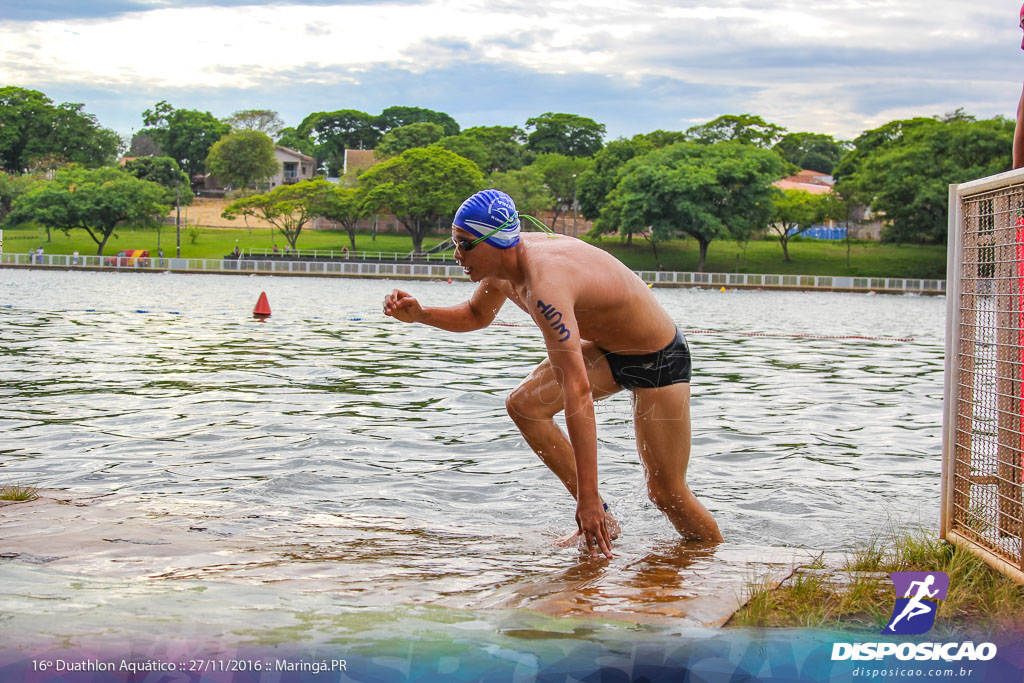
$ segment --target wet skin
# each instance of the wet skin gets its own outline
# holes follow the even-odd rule
[[[510,300],[532,317],[543,334],[548,356],[507,399],[508,412],[530,446],[577,500],[577,532],[595,558],[599,551],[610,558],[615,522],[605,513],[598,488],[596,427],[593,402],[620,391],[603,353],[607,351],[629,355],[652,353],[667,346],[675,337],[675,324],[643,281],[610,254],[571,237],[524,233],[516,246],[502,250],[483,242],[468,250],[458,247],[454,255],[477,287],[468,301],[449,307],[423,307],[409,293],[396,289],[384,298],[384,314],[408,323],[418,322],[461,333],[489,326],[506,300]],[[719,541],[722,536],[712,516],[690,491],[684,480],[690,452],[690,385],[681,383],[658,388],[634,390],[634,421],[638,452],[646,470],[649,495],[685,539]],[[453,225],[453,240],[473,240],[473,235]],[[568,436],[555,424],[553,417],[564,409]]]

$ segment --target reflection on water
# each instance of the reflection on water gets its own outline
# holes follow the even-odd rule
[[[160,504],[184,497],[247,512],[208,519],[209,533],[258,535],[270,546],[285,546],[294,561],[341,561],[351,570],[332,577],[354,593],[442,597],[580,569],[578,552],[551,547],[552,538],[573,528],[574,503],[523,442],[505,412],[503,399],[544,355],[540,333],[530,327],[502,326],[461,335],[397,323],[380,315],[380,299],[395,284],[384,281],[4,271],[0,273],[0,480],[89,493],[116,492]],[[863,540],[891,519],[936,524],[939,493],[944,299],[809,293],[655,290],[682,329],[711,329],[722,333],[690,335],[694,359],[692,488],[716,516],[729,543],[840,549]],[[647,499],[634,443],[628,396],[620,394],[597,406],[601,489],[624,527],[617,549],[625,562],[639,561],[678,541],[671,527]],[[471,285],[403,282],[397,285],[431,304],[450,304],[467,297]],[[728,332],[915,337],[915,342],[735,336]],[[251,308],[262,289],[268,293],[275,314],[265,324],[252,320]],[[672,559],[651,563],[649,585],[671,581]],[[507,303],[498,320],[526,324],[526,316]]]

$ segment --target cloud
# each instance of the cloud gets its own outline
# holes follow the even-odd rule
[[[240,108],[274,108],[293,124],[312,111],[357,107],[374,113],[394,103],[424,106],[449,112],[464,125],[515,124],[544,111],[577,112],[607,124],[613,137],[657,128],[681,129],[726,113],[754,113],[788,128],[852,137],[895,116],[939,114],[961,106],[980,117],[1012,112],[1019,93],[1016,15],[957,0],[823,0],[813,6],[794,0],[728,0],[672,4],[641,0],[558,0],[542,4],[524,0],[424,0],[420,2],[258,2],[238,0],[179,2],[125,0],[94,3],[40,1],[34,6],[57,17],[50,21],[0,22],[0,82],[41,89],[54,99],[82,101],[107,124],[122,130],[139,124],[138,113],[159,99],[225,116]],[[116,92],[126,99],[121,107],[114,106]]]
[[[162,9],[181,9],[211,7],[237,8],[255,6],[334,6],[373,5],[403,5],[420,4],[421,0],[98,0],[1,0],[0,5],[0,23],[112,18],[123,14],[146,12]]]

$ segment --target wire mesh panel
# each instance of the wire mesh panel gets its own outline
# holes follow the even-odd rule
[[[990,563],[1020,579],[1016,571],[1024,569],[1021,540],[1024,442],[1024,236],[1024,174],[1011,173],[955,187],[951,193],[949,322],[947,337],[947,360],[944,499],[943,534],[970,542]]]

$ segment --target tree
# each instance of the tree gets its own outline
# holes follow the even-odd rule
[[[419,122],[391,129],[382,137],[375,150],[375,157],[384,158],[397,155],[409,149],[426,147],[441,140],[445,136],[443,127],[439,124],[428,122]]]
[[[857,139],[856,164],[843,161],[844,175],[837,188],[844,195],[870,204],[873,209],[884,213],[890,224],[882,237],[894,241],[945,243],[948,226],[948,186],[1010,170],[1014,122],[1001,117],[979,121],[958,118],[915,120],[887,124],[886,131],[870,131]],[[880,143],[862,151],[859,143],[866,135],[873,142],[881,139]]]
[[[302,121],[296,130],[296,138],[300,140],[306,137],[312,139],[314,146],[312,155],[329,176],[340,176],[344,168],[344,149],[374,149],[382,136],[375,125],[377,118],[357,110],[346,109],[332,112],[319,112],[311,114]],[[308,152],[298,147],[291,147],[299,151]]]
[[[315,179],[277,187],[266,193],[252,195],[237,200],[228,205],[222,213],[222,217],[233,220],[239,216],[249,216],[259,218],[266,221],[282,232],[292,249],[297,249],[296,243],[304,226],[310,221],[323,214],[325,203],[335,189],[332,184],[322,179]]]
[[[139,131],[132,136],[129,147],[128,156],[135,157],[145,157],[150,156],[155,157],[164,156],[163,152],[151,134],[145,131]]]
[[[434,123],[440,125],[444,130],[443,136],[451,136],[460,134],[460,126],[451,116],[446,113],[418,107],[400,106],[392,106],[383,110],[380,115],[375,118],[375,127],[383,134],[393,129],[417,123]]]
[[[749,114],[742,115],[723,115],[705,124],[692,127],[686,131],[687,136],[697,142],[704,144],[710,144],[726,141],[735,141],[767,149],[773,147],[784,135],[785,129],[777,125],[765,122],[761,117]]]
[[[252,130],[246,130],[228,134],[212,146],[206,160],[206,170],[220,180],[240,189],[244,189],[273,175],[279,170],[280,165],[275,156],[273,141],[263,132]]]
[[[741,240],[754,229],[765,225],[771,206],[772,182],[784,176],[787,165],[776,153],[738,142],[725,142],[708,145],[690,142],[681,142],[630,160],[612,191],[599,220],[601,230],[615,225],[622,234],[649,232],[651,240],[667,240],[682,231],[698,241],[700,251],[698,271],[703,271],[709,243],[719,237],[730,236]]]
[[[18,173],[37,165],[34,161],[47,157],[90,167],[100,166],[112,162],[123,146],[122,140],[115,132],[100,126],[95,116],[85,113],[82,104],[66,103],[54,106],[52,101],[41,92],[12,86],[0,87],[0,170]]]
[[[124,169],[132,175],[140,179],[156,183],[165,189],[163,204],[173,205],[179,202],[184,206],[192,203],[194,196],[190,188],[188,177],[183,173],[175,160],[169,157],[141,157],[126,162]]]
[[[553,211],[550,226],[553,230],[558,219],[567,209],[571,208],[576,198],[576,186],[577,178],[589,167],[590,159],[575,158],[555,153],[544,153],[538,155],[530,168],[536,168],[543,175],[545,184],[554,200],[552,207]]]
[[[629,160],[652,151],[654,147],[649,141],[641,136],[636,136],[632,139],[620,139],[611,141],[593,157],[593,162],[587,170],[580,174],[577,184],[577,191],[580,210],[584,217],[590,220],[596,220],[605,204],[608,195],[616,184],[619,172]]]
[[[680,132],[658,130],[647,134],[638,134],[629,139],[620,138],[609,143],[595,155],[589,168],[580,175],[577,184],[577,194],[581,213],[589,220],[596,220],[605,204],[608,195],[615,186],[620,171],[629,160],[652,151],[684,140],[686,135]],[[627,243],[631,242],[632,233],[627,235]]]
[[[13,204],[16,199],[31,189],[33,185],[40,182],[44,182],[41,176],[31,175],[10,175],[0,172],[0,222],[2,222],[11,210]]]
[[[225,120],[234,132],[245,131],[258,131],[266,134],[272,138],[279,135],[284,128],[284,123],[276,111],[269,110],[252,109],[236,111]]]
[[[833,170],[833,175],[836,181],[836,188],[847,199],[854,199],[867,203],[871,198],[861,196],[861,189],[854,180],[854,176],[869,156],[889,146],[900,143],[906,133],[918,127],[932,125],[936,120],[925,117],[917,117],[913,119],[891,121],[878,128],[864,132],[853,141],[852,148],[842,158]]]
[[[430,145],[440,147],[457,154],[474,162],[482,172],[490,172],[490,155],[481,140],[475,137],[463,133],[458,135],[445,137]]]
[[[46,141],[45,154],[61,157],[69,163],[90,167],[94,167],[112,163],[124,148],[124,142],[120,136],[112,130],[101,127],[95,116],[84,112],[84,104],[64,103],[57,106],[50,124],[51,128],[50,133]]]
[[[372,212],[385,211],[392,213],[411,234],[415,252],[422,252],[422,243],[427,231],[444,219],[450,220],[462,201],[481,187],[483,174],[472,162],[442,148],[429,147],[412,149],[370,168],[360,176],[359,182],[366,192],[365,207]]]
[[[773,148],[787,161],[801,168],[827,174],[831,174],[835,166],[843,156],[845,150],[843,144],[836,142],[831,135],[800,132],[785,134]]]
[[[364,204],[364,195],[360,188],[340,186],[334,188],[333,192],[324,197],[321,210],[324,218],[341,224],[349,236],[352,251],[356,251],[355,232],[358,221],[369,216],[369,211]]]
[[[457,137],[468,139],[479,143],[485,150],[487,158],[481,168],[487,172],[506,171],[522,168],[532,161],[533,153],[526,149],[526,134],[522,129],[516,126],[485,126],[466,129]],[[468,159],[473,157],[464,154]],[[458,153],[458,149],[450,148]]]
[[[205,168],[204,164],[210,149],[218,140],[230,132],[230,126],[220,121],[207,112],[175,108],[165,101],[161,101],[143,113],[144,124],[149,127],[143,131],[152,137],[164,154],[174,159],[190,178],[203,173]]]
[[[36,185],[16,199],[6,221],[10,226],[33,220],[42,225],[63,230],[66,234],[75,229],[84,229],[98,246],[97,254],[102,255],[106,243],[123,222],[152,224],[155,216],[165,215],[170,208],[165,202],[165,189],[155,183],[139,179],[119,168],[107,167],[91,170],[75,166],[70,166],[56,172],[54,180]]]
[[[532,165],[519,169],[494,173],[488,178],[487,183],[492,188],[504,191],[514,199],[518,212],[525,214],[534,215],[555,207],[555,198],[547,186],[544,174],[538,167]]]
[[[526,127],[534,130],[528,134],[528,149],[538,153],[556,153],[576,157],[590,157],[602,148],[605,126],[589,118],[571,114],[551,112],[526,120]]]
[[[785,262],[791,261],[788,249],[790,239],[804,233],[814,225],[828,219],[840,219],[846,216],[846,208],[839,196],[834,193],[817,194],[797,189],[784,189],[773,198],[773,205],[769,221],[770,228],[778,234]]]
[[[301,135],[296,128],[290,127],[281,130],[277,140],[277,145],[282,146],[307,155],[314,158],[316,154],[315,144],[309,135]]]

